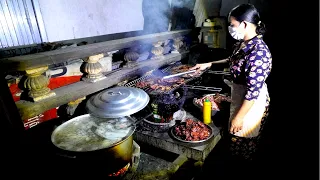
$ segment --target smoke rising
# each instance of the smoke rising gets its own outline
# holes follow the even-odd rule
[[[171,20],[172,21],[175,17],[175,11],[181,9],[188,10],[192,13],[193,8],[195,3],[195,0],[143,0],[142,7],[144,19],[144,31],[146,34],[164,32],[168,31],[168,28]],[[188,16],[188,13],[184,15]]]
[[[146,34],[163,32],[167,31],[169,25],[170,13],[170,6],[168,1],[164,0],[143,0],[142,8],[144,19],[144,30]]]

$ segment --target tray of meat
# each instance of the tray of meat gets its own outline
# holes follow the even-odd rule
[[[185,122],[181,122],[175,125],[171,128],[170,132],[173,138],[182,142],[189,143],[199,143],[204,142],[212,138],[213,136],[213,128],[210,126],[203,123],[203,122],[191,119],[186,119]]]
[[[171,92],[174,89],[185,83],[184,79],[182,78],[174,78],[164,79],[157,77],[151,77],[149,78],[136,83],[135,86],[142,89],[150,89],[146,91],[150,93],[152,94],[165,93]]]
[[[227,102],[231,102],[231,98],[223,94],[216,93],[214,94],[210,94],[206,95],[201,98],[194,98],[193,100],[193,104],[199,108],[202,109],[203,107],[203,103],[207,97],[209,99],[212,105],[212,109],[211,116],[214,116],[219,110],[220,112],[220,106],[219,108],[220,103],[225,101]]]

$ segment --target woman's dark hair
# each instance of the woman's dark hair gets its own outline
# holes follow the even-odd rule
[[[231,15],[233,17],[239,22],[246,21],[256,25],[256,33],[260,35],[263,35],[266,31],[265,24],[261,22],[259,13],[255,7],[251,4],[241,4],[232,9],[229,14],[229,19]]]

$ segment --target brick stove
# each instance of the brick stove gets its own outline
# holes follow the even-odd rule
[[[154,132],[144,128],[139,124],[133,136],[135,140],[135,141],[145,143],[155,147],[158,148],[174,153],[179,154],[183,154],[187,157],[198,161],[204,161],[205,159],[221,138],[220,131],[214,124],[210,124],[211,127],[213,127],[213,132],[214,136],[206,142],[195,144],[181,142],[176,140],[171,137],[170,136],[168,132]],[[190,119],[198,120],[198,119],[189,113],[187,112],[186,118],[192,118]]]
[[[133,143],[133,148],[132,161],[129,163],[124,167],[118,171],[108,175],[110,177],[108,178],[113,178],[113,177],[118,179],[127,180],[131,180],[134,176],[139,164],[140,158],[140,147],[134,140]]]

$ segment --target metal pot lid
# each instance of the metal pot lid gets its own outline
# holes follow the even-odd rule
[[[96,117],[89,114],[87,114],[80,116],[76,117],[62,124],[56,128],[53,132],[51,136],[51,140],[54,145],[59,148],[64,150],[76,152],[85,152],[98,150],[107,148],[112,147],[122,142],[132,135],[135,129],[135,126],[132,119],[129,117],[125,117],[109,119],[101,118]]]
[[[141,110],[146,107],[150,99],[147,93],[139,88],[125,87],[115,87],[101,92],[98,94],[90,98],[87,102],[86,107],[88,112],[93,115],[98,117],[105,118],[114,118],[128,116],[137,112]]]

